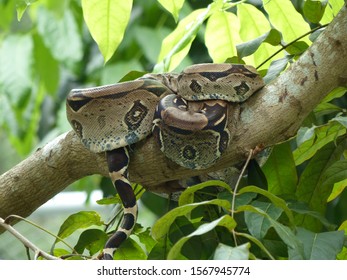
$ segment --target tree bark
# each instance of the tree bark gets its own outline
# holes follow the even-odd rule
[[[239,113],[235,120],[235,130],[232,142],[226,152],[216,164],[207,170],[189,170],[175,164],[166,158],[159,150],[152,136],[136,144],[133,149],[129,171],[131,181],[139,183],[146,187],[149,191],[164,192],[171,192],[164,186],[166,182],[203,174],[233,165],[246,159],[249,150],[258,147],[267,147],[286,140],[295,135],[303,120],[328,93],[334,88],[347,85],[347,8],[345,5],[338,15],[307,51],[280,76],[244,103],[239,105]],[[73,182],[83,177],[93,174],[99,174],[107,176],[107,168],[104,155],[92,153],[83,147],[73,131],[62,135],[35,152],[30,156],[7,172],[0,176],[0,217],[4,218],[11,214],[16,214],[24,217],[29,215],[40,206]]]

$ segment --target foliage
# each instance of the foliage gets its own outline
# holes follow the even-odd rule
[[[0,128],[0,137],[6,147],[10,145],[22,158],[38,145],[69,129],[65,116],[64,98],[71,88],[115,83],[131,70],[160,72],[179,71],[187,65],[202,62],[235,62],[255,65],[268,82],[275,78],[303,53],[338,12],[344,0],[312,0],[194,1],[160,0],[156,1],[62,0],[0,0]],[[161,217],[150,229],[137,224],[135,232],[116,253],[116,259],[342,259],[346,259],[347,180],[346,139],[347,119],[345,115],[346,88],[337,88],[330,93],[314,110],[304,123],[295,138],[275,146],[265,165],[260,169],[252,164],[248,171],[248,177],[243,179],[237,191],[221,181],[208,181],[189,188],[181,196],[176,207]],[[99,253],[107,238],[104,228],[105,223],[97,212],[80,212],[71,215],[61,226],[58,236],[64,238],[84,228],[73,250],[54,249],[56,255],[76,253],[94,255]],[[154,204],[144,195],[143,202],[148,205]],[[114,199],[106,200],[102,204],[114,203]],[[215,192],[216,185],[221,192]]]

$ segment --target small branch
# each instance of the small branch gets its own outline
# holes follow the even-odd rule
[[[252,148],[249,152],[248,158],[247,159],[240,173],[237,181],[235,185],[235,187],[233,191],[232,203],[231,208],[231,217],[234,218],[235,207],[235,203],[237,194],[238,187],[244,174],[249,163],[253,155],[253,151]],[[235,232],[235,230],[232,230],[235,246],[237,246],[237,240]]]
[[[26,248],[29,248],[34,252],[35,258],[36,259],[40,256],[48,260],[62,260],[59,258],[48,254],[39,248],[31,242],[10,225],[5,222],[6,221],[1,218],[0,219],[0,226],[4,228],[14,236],[20,241],[21,241]]]
[[[72,251],[77,254],[77,253],[73,247],[71,246],[60,237],[56,235],[42,227],[35,223],[27,219],[17,215],[11,215],[5,218],[4,223],[9,224],[16,219],[19,220],[23,221],[33,226],[42,231],[43,231],[61,242],[66,246]]]

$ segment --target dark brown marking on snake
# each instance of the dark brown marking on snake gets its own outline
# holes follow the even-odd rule
[[[163,94],[168,91],[168,88],[162,85],[164,84],[160,83],[157,81],[149,79],[144,79],[143,82],[144,80],[143,86],[142,84],[141,88],[154,94],[159,97]]]
[[[142,104],[140,100],[136,100],[133,105],[131,109],[127,112],[124,118],[124,120],[129,130],[129,131],[133,131],[137,129],[141,124],[143,120],[147,115],[149,110],[148,109],[147,107]]]
[[[182,150],[182,156],[184,159],[193,160],[195,159],[197,155],[197,151],[196,150],[193,146],[189,145],[186,145]]]
[[[249,87],[245,81],[242,81],[240,85],[236,86],[233,87],[238,95],[242,95],[241,96],[248,92],[249,92],[250,88]]]
[[[71,120],[71,124],[73,128],[77,134],[80,138],[83,138],[83,126],[79,122],[75,120]]]
[[[200,93],[202,88],[201,86],[197,81],[193,79],[190,84],[189,86],[191,90],[195,93]]]
[[[99,125],[99,127],[101,130],[104,126],[105,128],[106,122],[106,117],[105,115],[101,115],[97,117],[97,121]]]
[[[231,67],[226,71],[225,71],[228,75],[231,74],[235,73],[237,74],[241,74],[245,76],[250,78],[254,78],[258,77],[258,74],[253,72],[248,69],[243,65],[239,64],[236,64]]]
[[[226,77],[232,74],[240,74],[250,78],[255,78],[259,75],[249,70],[243,65],[232,65],[228,70],[222,71],[209,72],[209,71],[200,72],[199,74],[204,77],[208,79],[213,82],[217,81],[218,79]]]
[[[73,96],[67,99],[67,103],[70,108],[74,111],[76,112],[82,108],[84,106],[90,102],[93,98],[86,97],[81,94],[82,95],[76,95],[72,92],[70,93],[74,95]]]

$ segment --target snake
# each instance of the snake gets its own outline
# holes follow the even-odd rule
[[[89,88],[71,90],[67,97],[66,102],[67,119],[84,146],[92,152],[105,154],[110,178],[122,202],[124,214],[121,224],[106,242],[101,258],[107,260],[112,260],[115,252],[130,235],[136,223],[138,211],[135,195],[129,180],[128,170],[132,145],[144,139],[152,134],[158,144],[159,150],[170,160],[185,168],[194,169],[204,169],[210,167],[218,160],[229,145],[233,136],[230,127],[230,104],[243,102],[264,86],[263,79],[253,66],[248,65],[224,63],[219,64],[211,63],[204,63],[189,66],[179,73],[146,74],[136,80]]]

